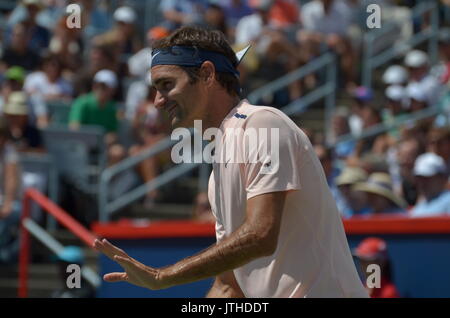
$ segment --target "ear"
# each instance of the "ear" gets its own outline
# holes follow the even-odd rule
[[[209,61],[205,61],[201,66],[200,73],[201,80],[205,81],[208,86],[212,85],[215,79],[215,67],[213,63]]]

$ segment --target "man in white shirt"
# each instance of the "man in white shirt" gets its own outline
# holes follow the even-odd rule
[[[105,240],[94,242],[96,248],[124,267],[125,272],[105,274],[104,279],[109,282],[125,281],[148,289],[162,289],[211,277],[217,277],[207,297],[367,297],[353,262],[337,207],[329,190],[323,170],[311,144],[305,134],[283,113],[275,108],[251,105],[239,97],[237,58],[221,32],[185,27],[155,45],[152,63],[152,79],[157,90],[155,106],[169,112],[173,126],[191,127],[194,120],[201,119],[205,133],[212,129],[216,138],[215,160],[209,183],[208,195],[216,221],[217,243],[200,253],[182,260],[173,265],[158,269],[142,264]]]

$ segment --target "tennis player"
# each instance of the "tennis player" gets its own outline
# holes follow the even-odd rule
[[[337,207],[328,187],[322,167],[308,138],[283,112],[271,107],[255,106],[240,98],[238,59],[222,33],[193,27],[183,27],[154,45],[152,57],[152,80],[157,90],[155,105],[169,112],[174,126],[191,127],[194,120],[201,120],[203,129],[215,128],[223,135],[217,139],[216,154],[222,154],[224,159],[215,161],[209,183],[208,195],[216,221],[216,244],[195,255],[163,268],[155,268],[142,264],[105,240],[96,240],[94,247],[124,267],[125,272],[105,274],[104,280],[108,282],[125,282],[155,290],[215,277],[215,281],[207,297],[368,297],[359,278],[351,255]],[[247,136],[246,131],[264,131],[256,140]],[[258,160],[250,160],[255,153]]]

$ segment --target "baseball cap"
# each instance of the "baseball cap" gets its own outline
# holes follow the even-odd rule
[[[356,183],[365,181],[367,178],[367,174],[363,169],[356,167],[345,167],[341,173],[336,179],[336,185],[338,186],[351,185]]]
[[[147,33],[147,38],[149,39],[158,40],[163,38],[169,35],[169,31],[164,27],[160,26],[156,26],[154,27],[149,29]]]
[[[418,50],[413,50],[409,52],[408,52],[405,57],[404,64],[409,67],[415,68],[423,66],[427,64],[428,64],[428,56],[425,52]]]
[[[411,99],[413,99],[421,102],[425,102],[427,99],[427,97],[425,91],[420,84],[421,83],[415,82],[413,82],[409,84],[406,89],[406,95]]]
[[[3,113],[9,115],[27,115],[28,113],[27,97],[25,93],[20,91],[21,92],[14,92],[9,95],[9,97],[7,101],[3,107]]]
[[[373,99],[373,93],[371,89],[363,86],[359,86],[352,91],[352,96],[356,99],[360,100],[361,101],[369,101]]]
[[[363,259],[375,259],[379,257],[387,257],[387,246],[386,242],[382,239],[375,237],[370,237],[363,240],[353,251],[353,255]]]
[[[120,7],[115,11],[113,16],[115,21],[122,22],[130,24],[134,23],[136,20],[136,14],[132,8],[125,6],[122,7]]]
[[[406,96],[405,88],[399,85],[391,85],[385,90],[385,94],[388,99],[399,102],[403,100]]]
[[[23,82],[24,81],[26,76],[25,71],[22,67],[18,66],[13,66],[9,68],[8,68],[6,72],[5,73],[5,78],[9,80],[14,80],[19,82]]]
[[[434,176],[438,174],[446,174],[447,168],[443,158],[439,156],[434,153],[426,153],[421,155],[416,159],[414,167],[414,175],[417,176],[430,177]]]
[[[406,83],[408,79],[408,74],[407,70],[403,67],[399,65],[393,65],[389,67],[388,67],[384,73],[382,79],[385,84],[392,85],[396,85]]]
[[[116,88],[117,86],[117,77],[115,73],[110,70],[105,69],[99,71],[95,74],[93,82],[98,83],[102,83],[106,85],[110,88]]]

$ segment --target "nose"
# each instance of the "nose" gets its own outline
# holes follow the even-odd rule
[[[158,91],[157,90],[154,102],[154,104],[157,109],[164,108],[165,104],[167,103],[167,99]]]

